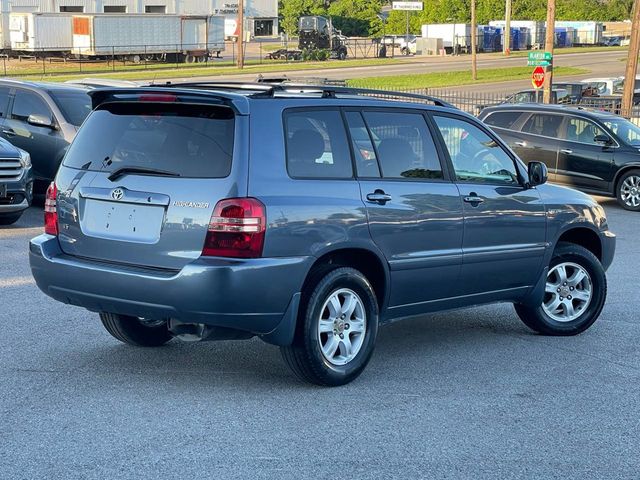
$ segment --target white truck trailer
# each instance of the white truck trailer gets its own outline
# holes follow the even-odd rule
[[[203,61],[208,56],[214,53],[218,54],[224,50],[224,16],[196,16],[156,14],[90,14],[88,15],[74,15],[72,21],[72,54],[83,57],[124,58],[137,63],[144,59],[183,62]]]
[[[571,28],[575,30],[573,37],[573,45],[579,46],[582,45],[602,45],[604,28],[602,22],[588,21],[555,21],[555,28]]]
[[[71,30],[72,16],[59,13],[11,13],[9,19],[10,47],[13,53],[23,52],[48,54],[57,53],[62,54],[72,51],[72,35]]]
[[[421,26],[421,37],[427,39],[441,39],[443,46],[447,52],[452,52],[456,53],[462,51],[470,54],[471,38],[471,24],[458,23],[460,24],[426,24]],[[482,33],[478,30],[476,31],[478,46],[482,45]]]
[[[529,34],[524,41],[521,41],[522,45],[528,49],[535,47],[544,47],[545,41],[545,22],[539,21],[512,20],[510,24],[511,28],[527,28]],[[506,24],[505,20],[496,20],[488,22],[490,26],[504,28]]]

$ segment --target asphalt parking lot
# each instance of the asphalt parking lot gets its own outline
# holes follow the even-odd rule
[[[613,200],[603,199],[612,230],[618,234],[617,257],[608,273],[609,297],[600,320],[585,334],[570,338],[548,338],[532,333],[518,320],[509,304],[432,315],[382,328],[371,365],[356,382],[338,389],[313,388],[297,381],[281,360],[278,349],[258,340],[193,344],[173,342],[160,349],[137,349],[117,343],[101,327],[97,315],[52,301],[38,290],[29,274],[27,240],[41,231],[42,209],[31,208],[16,226],[0,229],[0,478],[81,478],[270,478],[411,479],[415,478],[632,479],[640,478],[640,297],[638,288],[640,215],[622,211]]]

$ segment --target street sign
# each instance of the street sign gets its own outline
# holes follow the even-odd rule
[[[533,61],[543,61],[552,62],[552,60],[553,56],[551,52],[535,51],[528,53],[528,59],[530,62]]]
[[[530,60],[527,62],[527,66],[529,66],[538,67],[536,66],[546,67],[551,65],[551,62],[542,60],[536,60],[534,61]]]
[[[423,11],[423,2],[415,1],[394,1],[392,4],[392,10],[418,11]]]
[[[545,75],[545,71],[543,67],[539,66],[537,66],[534,70],[532,74],[532,82],[533,86],[537,89],[542,88],[542,87],[544,83]]]

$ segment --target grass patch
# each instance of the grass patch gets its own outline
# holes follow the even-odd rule
[[[170,67],[156,64],[145,69],[139,66],[132,67],[124,71],[111,72],[107,69],[88,69],[81,72],[77,70],[62,72],[57,71],[44,75],[17,75],[11,78],[38,79],[49,81],[62,81],[92,77],[132,80],[150,80],[156,78],[164,79],[203,76],[217,76],[224,75],[290,72],[318,69],[337,69],[351,67],[363,67],[383,65],[389,65],[407,63],[407,60],[399,59],[379,59],[348,60],[341,61],[337,60],[322,62],[265,62],[261,64],[257,62],[249,62],[245,64],[245,68],[241,70],[231,64],[210,66],[179,65]]]
[[[477,82],[471,79],[471,70],[466,70],[408,75],[369,77],[348,80],[349,86],[365,88],[394,89],[402,88],[407,89],[454,86],[473,84],[490,83],[501,81],[507,81],[531,78],[532,67],[511,67],[507,68],[479,69]],[[553,76],[586,74],[590,70],[574,67],[555,67]]]

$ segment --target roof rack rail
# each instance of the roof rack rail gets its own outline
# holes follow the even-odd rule
[[[206,81],[202,82],[187,82],[155,84],[153,86],[160,86],[182,88],[205,88],[229,90],[251,91],[256,92],[248,96],[256,98],[269,98],[274,97],[279,93],[319,93],[324,98],[337,98],[337,95],[357,95],[375,97],[409,99],[429,102],[437,106],[448,108],[457,109],[454,105],[439,98],[424,94],[386,90],[360,88],[332,85],[317,85],[302,83],[276,83],[272,84],[264,82],[227,82]]]

